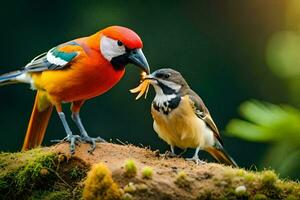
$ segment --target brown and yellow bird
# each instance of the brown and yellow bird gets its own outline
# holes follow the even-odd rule
[[[194,156],[187,160],[194,160],[197,164],[201,162],[198,156],[199,150],[204,150],[210,153],[219,162],[237,167],[237,165],[233,159],[227,154],[223,147],[223,143],[221,139],[220,134],[208,110],[200,97],[192,90],[179,72],[169,68],[167,69],[160,69],[149,75],[145,76],[144,80],[151,84],[155,88],[156,95],[152,103],[151,111],[154,121],[153,126],[158,136],[170,145],[172,153],[174,153],[174,146],[184,149],[189,148],[195,148],[196,150]]]

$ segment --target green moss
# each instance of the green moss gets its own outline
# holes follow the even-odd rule
[[[142,177],[146,179],[151,179],[153,175],[153,169],[150,167],[147,166],[143,168],[142,171]]]
[[[190,181],[188,176],[185,171],[180,171],[177,175],[175,180],[175,184],[182,188],[190,188],[190,182],[192,181]]]
[[[126,193],[122,196],[122,200],[133,200],[133,196],[130,194]]]
[[[40,149],[35,149],[26,152],[16,153],[0,153],[0,161],[4,167],[0,172],[0,198],[9,196],[11,199],[26,195],[30,195],[32,189],[37,188],[45,188],[52,184],[55,176],[47,170],[54,168],[55,164],[56,154],[49,152],[44,151]]]
[[[95,165],[94,165],[90,171],[88,173],[87,177],[83,191],[83,198],[86,200],[116,200],[121,199],[122,195],[118,185],[113,181],[111,172],[106,165],[100,163]]]
[[[35,160],[31,162],[27,162],[29,163],[23,168],[16,173],[15,178],[16,185],[19,191],[23,191],[26,188],[32,188],[45,177],[46,174],[42,175],[41,176],[41,171],[45,171],[45,169],[50,169],[54,167],[54,160],[56,155],[54,154],[50,154],[48,155],[43,155],[39,157]]]
[[[276,172],[269,170],[265,170],[267,171],[262,172],[262,176],[261,178],[262,184],[266,186],[270,186],[274,184],[278,179],[278,176],[274,173]]]
[[[202,190],[198,195],[196,199],[197,200],[208,200],[212,199],[212,192],[208,190],[204,189],[206,190]]]
[[[246,173],[244,176],[244,180],[248,183],[252,183],[255,179],[255,175],[252,173]]]
[[[28,200],[59,200],[68,199],[72,199],[72,193],[70,191],[66,190],[62,191],[38,191],[33,194]]]
[[[125,163],[124,169],[125,167],[125,173],[124,171],[125,176],[129,177],[133,177],[136,176],[137,172],[137,168],[135,163],[134,160],[127,160]]]
[[[69,172],[70,178],[74,180],[79,180],[83,178],[85,174],[83,170],[77,166],[74,167],[69,170]]]
[[[134,183],[130,182],[124,187],[124,192],[127,193],[134,193],[137,189],[136,185]]]
[[[77,197],[81,196],[81,188],[80,184],[71,184],[74,182],[71,175],[78,176],[80,173],[79,169],[71,170],[72,173],[68,173],[71,166],[76,165],[77,160],[71,159],[67,162],[64,162],[67,160],[59,160],[59,155],[55,153],[48,151],[48,149],[42,149],[38,148],[29,151],[14,153],[0,153],[0,161],[4,167],[0,172],[0,199],[26,199],[30,197],[32,199],[58,199],[59,195],[67,194],[66,191],[70,194]],[[76,181],[80,181],[82,179],[76,179]],[[72,188],[72,192],[68,192],[71,190]],[[44,197],[38,197],[44,195]]]
[[[300,199],[295,196],[293,195],[288,195],[285,199],[286,200],[298,200]]]
[[[246,171],[242,169],[237,169],[236,174],[237,176],[244,177],[246,173]]]
[[[148,191],[149,187],[145,184],[141,183],[143,184],[137,184],[136,186],[137,190],[141,192],[145,192]]]
[[[281,199],[282,187],[279,186],[278,177],[275,173],[275,172],[270,170],[266,170],[260,173],[260,187],[261,193],[266,195],[268,198],[275,199]]]
[[[255,194],[253,198],[253,200],[267,200],[268,199],[266,195],[262,194]]]

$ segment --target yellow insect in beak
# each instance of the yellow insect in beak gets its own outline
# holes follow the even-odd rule
[[[131,93],[136,93],[140,92],[139,93],[135,99],[137,100],[142,96],[143,96],[144,93],[145,95],[145,99],[146,99],[150,84],[150,80],[149,79],[145,79],[145,78],[147,74],[144,72],[140,75],[142,76],[141,78],[141,82],[137,87],[130,90]]]

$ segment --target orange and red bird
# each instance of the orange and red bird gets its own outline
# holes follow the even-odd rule
[[[75,153],[75,142],[78,141],[86,142],[91,144],[90,152],[94,150],[96,141],[104,141],[101,137],[93,138],[88,135],[81,121],[79,113],[81,107],[86,100],[100,95],[106,92],[110,89],[121,79],[124,74],[126,65],[131,63],[139,67],[149,75],[150,70],[146,59],[142,51],[143,44],[139,36],[133,31],[127,28],[119,26],[111,26],[100,31],[90,36],[77,39],[61,44],[38,56],[20,70],[4,74],[0,76],[0,85],[19,83],[25,83],[30,84],[32,89],[37,91],[34,105],[23,146],[23,150],[27,150],[35,147],[41,145],[54,106],[61,120],[67,135],[63,140],[54,140],[57,141],[66,141],[70,143],[70,149],[71,153]],[[81,135],[74,135],[71,130],[66,120],[65,115],[62,110],[61,103],[71,103],[72,119],[79,129]]]

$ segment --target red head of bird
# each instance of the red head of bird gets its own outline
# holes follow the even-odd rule
[[[101,54],[106,60],[112,64],[115,69],[123,69],[127,64],[131,63],[139,67],[148,74],[150,73],[149,65],[142,51],[143,44],[139,36],[132,30],[125,27],[117,26],[111,26],[104,29],[91,36],[89,40],[89,45],[94,47],[95,49],[99,49]]]

